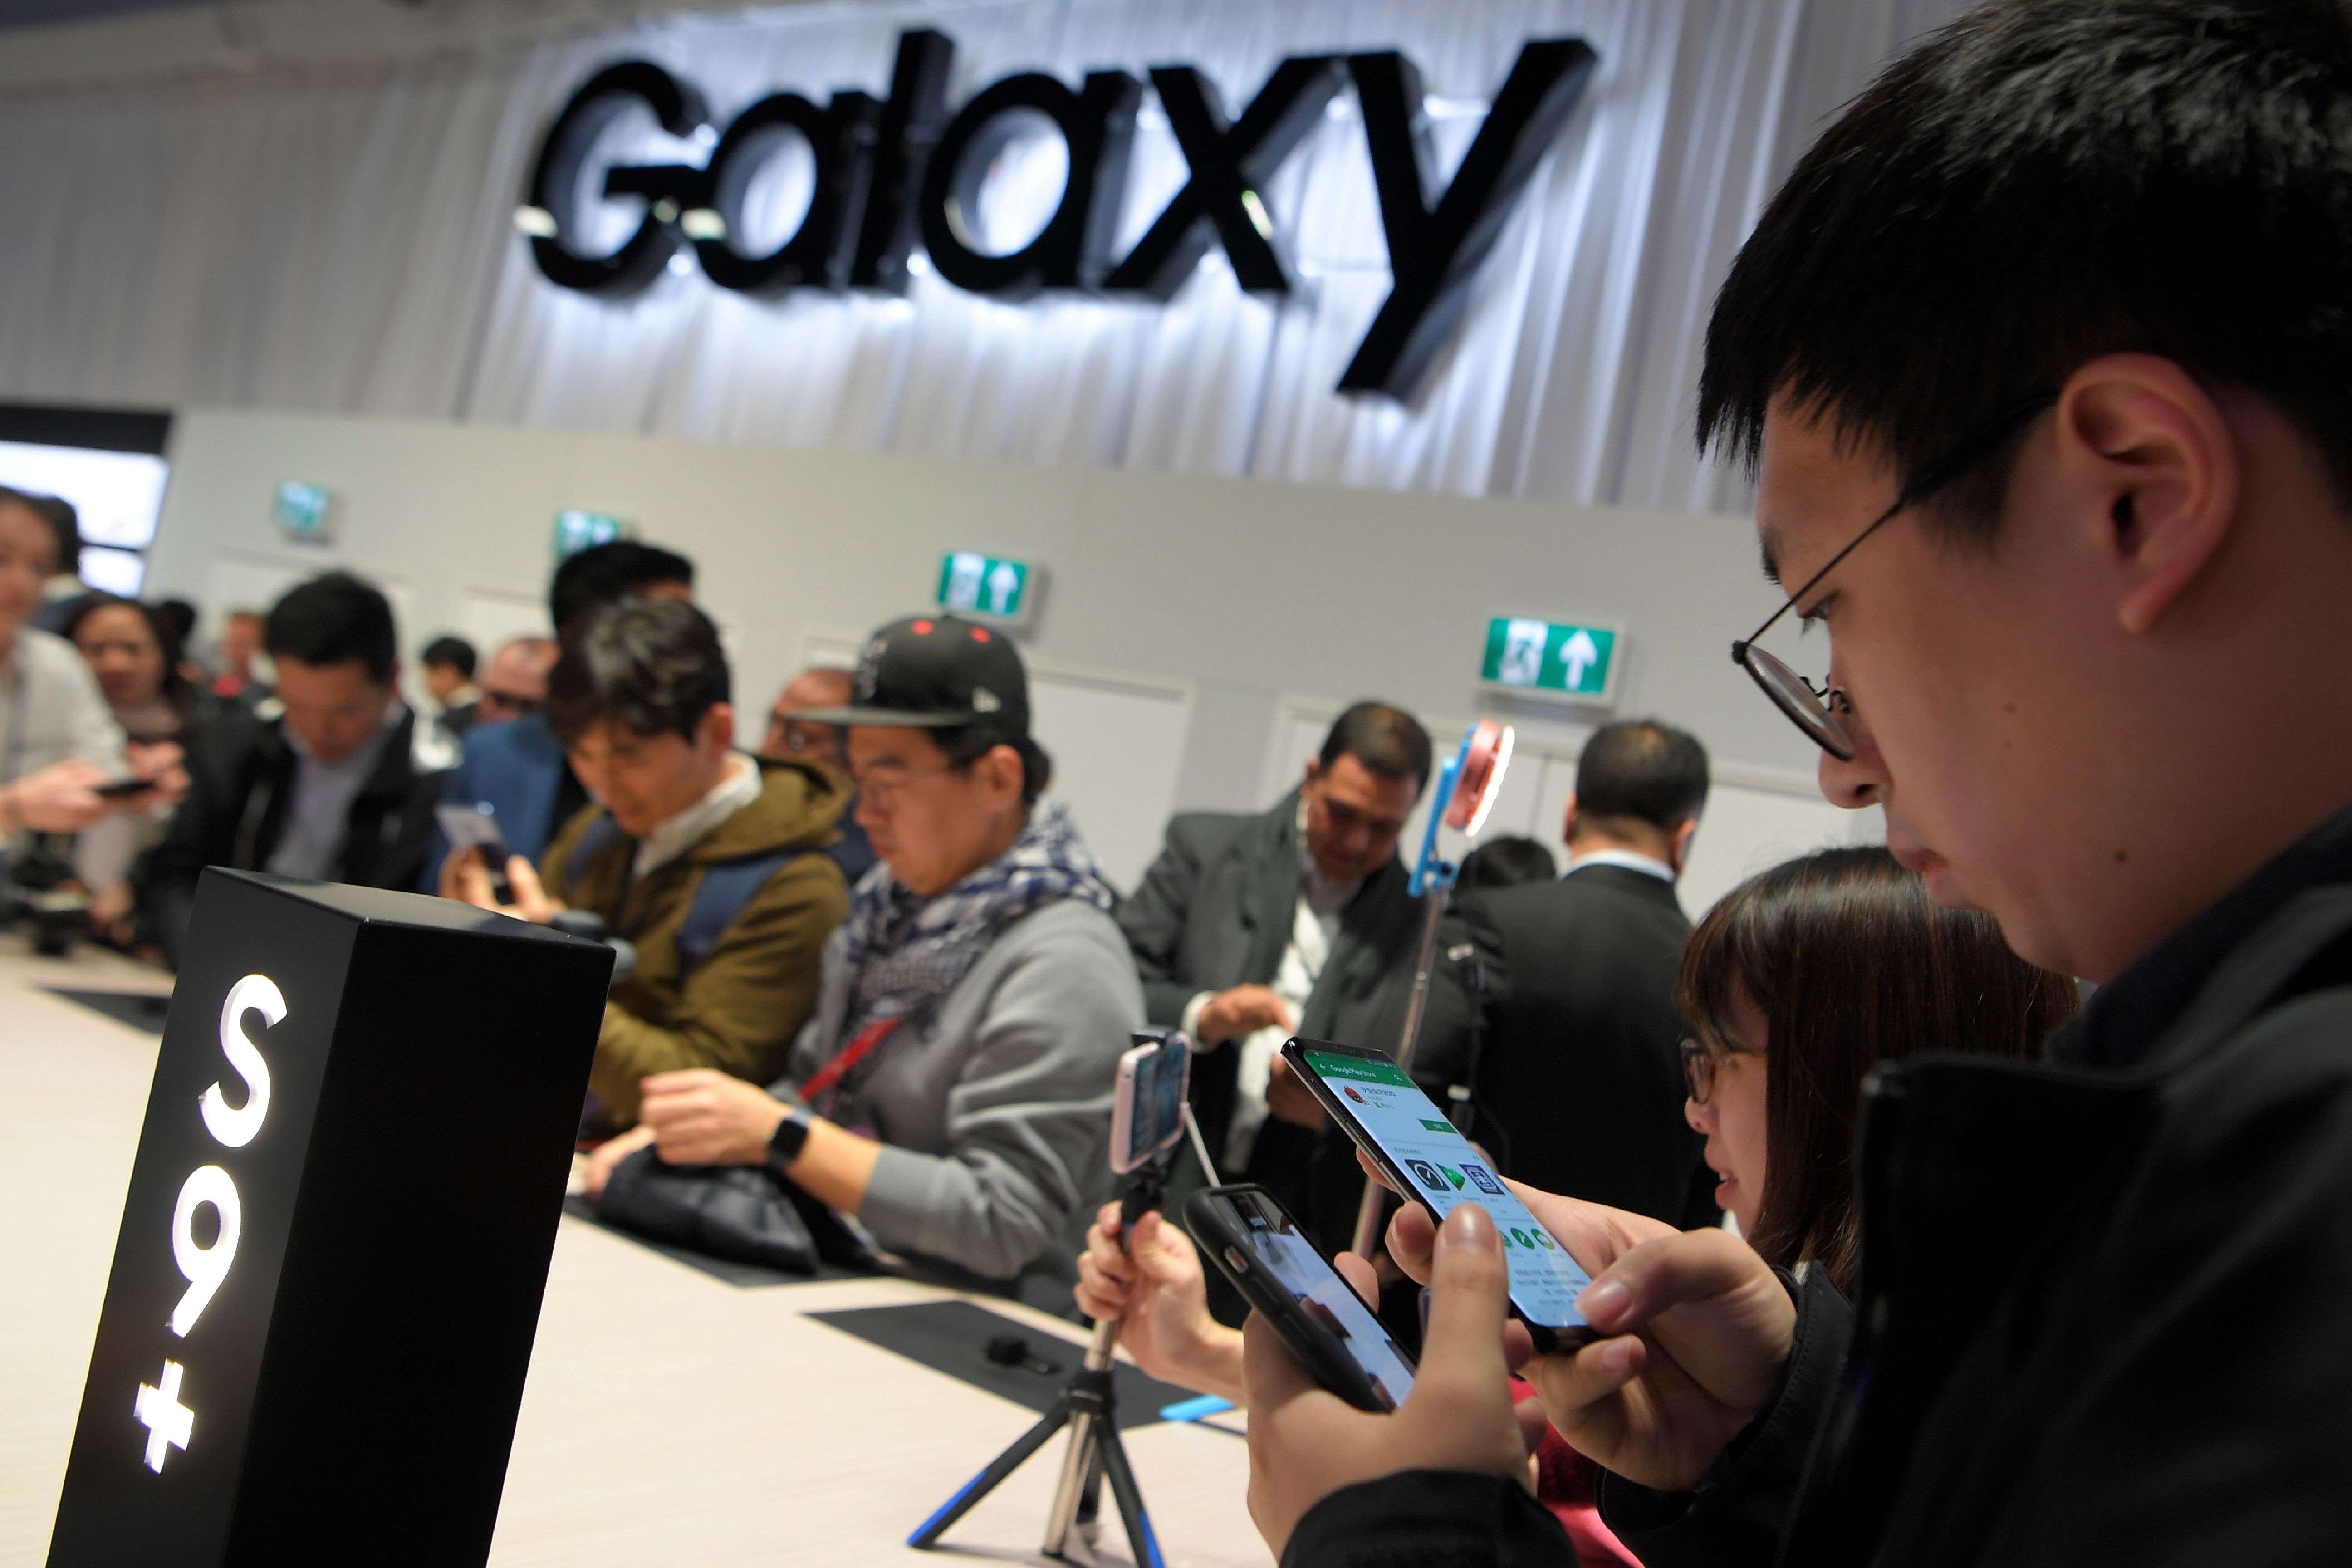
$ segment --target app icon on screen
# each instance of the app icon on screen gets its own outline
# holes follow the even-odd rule
[[[1424,1188],[1443,1194],[1448,1191],[1447,1184],[1436,1167],[1426,1162],[1412,1158],[1404,1163],[1416,1179]]]
[[[1489,1172],[1478,1164],[1465,1162],[1463,1168],[1471,1182],[1483,1192],[1492,1195],[1503,1195],[1505,1189],[1497,1179]]]

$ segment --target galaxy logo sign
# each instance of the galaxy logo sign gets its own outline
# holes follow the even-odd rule
[[[1045,73],[1015,74],[984,87],[950,112],[944,99],[955,47],[946,35],[924,29],[902,32],[887,99],[842,89],[823,105],[792,91],[765,96],[718,130],[698,90],[658,66],[636,59],[603,68],[576,91],[545,132],[516,221],[546,279],[563,288],[615,299],[643,291],[677,258],[690,253],[714,285],[769,298],[797,289],[905,293],[918,247],[941,279],[971,293],[1014,300],[1051,291],[1166,302],[1215,244],[1223,248],[1242,288],[1261,296],[1291,297],[1296,270],[1261,192],[1339,93],[1352,84],[1360,104],[1392,282],[1338,384],[1339,392],[1412,398],[1460,318],[1475,276],[1544,153],[1558,138],[1595,65],[1595,53],[1579,38],[1527,41],[1450,181],[1435,194],[1419,72],[1400,52],[1285,58],[1236,117],[1229,117],[1220,89],[1192,65],[1155,66],[1147,73],[1187,165],[1187,179],[1125,255],[1114,255],[1144,79],[1123,70],[1088,71],[1076,88]],[[976,217],[992,167],[1013,140],[1041,116],[1066,147],[1066,174],[1058,202],[1033,237],[1010,251],[988,249]],[[797,142],[811,155],[811,195],[796,229],[772,248],[745,248],[747,200],[764,164]],[[590,165],[601,137],[623,116],[646,110],[670,137],[709,148],[706,163]],[[641,199],[644,216],[623,241],[600,252],[586,237],[588,207],[595,197]]]

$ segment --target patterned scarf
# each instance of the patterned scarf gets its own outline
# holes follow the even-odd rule
[[[1043,904],[1068,898],[1080,899],[1109,912],[1116,897],[1076,829],[1066,805],[1048,799],[1034,805],[1020,835],[1003,853],[944,892],[926,900],[896,881],[886,863],[876,865],[859,882],[841,930],[844,958],[855,978],[838,1043],[847,1043],[879,1019],[907,1017],[950,991],[1004,928]]]

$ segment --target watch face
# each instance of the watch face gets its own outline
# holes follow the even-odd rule
[[[776,1129],[770,1142],[770,1161],[780,1166],[788,1164],[797,1158],[805,1144],[809,1132],[808,1114],[804,1108],[794,1107]]]

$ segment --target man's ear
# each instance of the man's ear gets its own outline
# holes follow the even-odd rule
[[[1572,844],[1577,832],[1579,818],[1577,797],[1572,792],[1566,799],[1562,834],[1563,843]]]
[[[1320,777],[1321,772],[1319,758],[1311,756],[1307,763],[1301,788],[1314,785]]]
[[[2104,506],[2106,549],[2118,574],[2117,620],[2128,635],[2147,636],[2193,587],[2227,542],[2236,519],[2241,477],[2235,441],[2219,407],[2194,378],[2174,362],[2147,354],[2114,354],[2092,361],[2070,376],[2055,410],[2060,460]]]
[[[697,749],[709,756],[722,758],[733,748],[735,734],[734,712],[730,703],[721,702],[712,705],[697,726]]]
[[[1025,780],[1025,773],[1019,751],[1011,745],[999,743],[984,754],[978,764],[992,793],[1011,806],[1020,805]]]
[[[1685,868],[1691,845],[1699,826],[1699,818],[1694,816],[1685,820],[1672,831],[1668,838],[1667,862],[1678,879]]]

